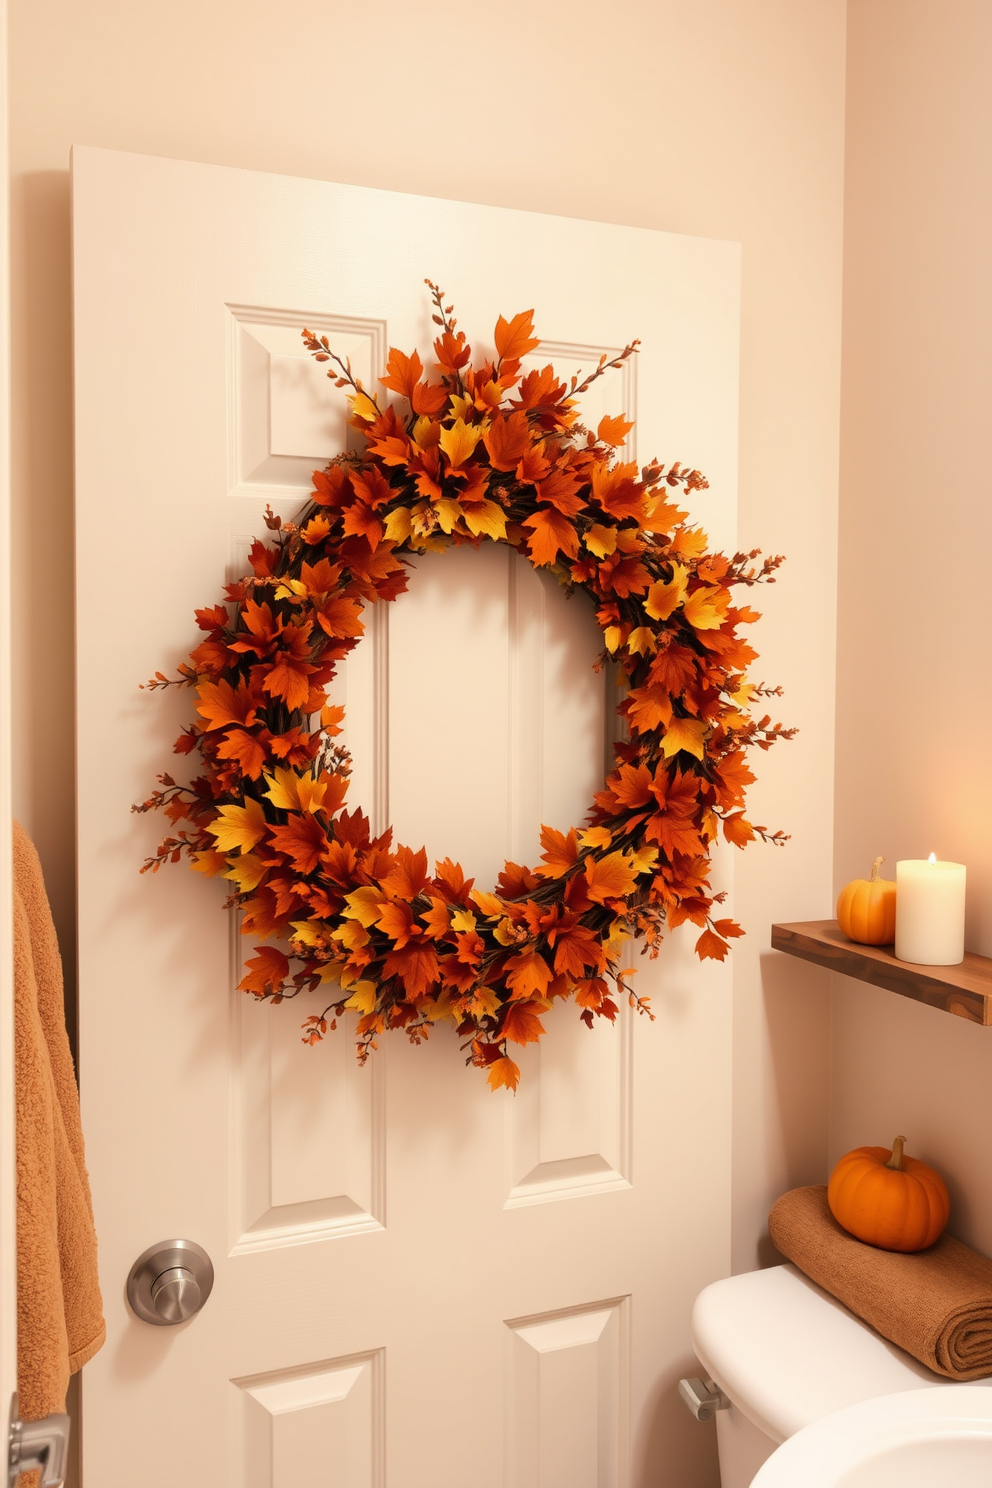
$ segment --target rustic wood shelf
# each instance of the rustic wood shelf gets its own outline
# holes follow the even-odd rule
[[[992,959],[966,952],[963,962],[954,966],[922,966],[897,960],[892,946],[872,946],[855,944],[845,937],[835,920],[772,925],[771,943],[773,948],[851,977],[874,984],[983,1026],[992,1026]]]

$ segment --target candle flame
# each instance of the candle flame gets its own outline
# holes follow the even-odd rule
[[[931,852],[928,859],[928,864],[932,866],[936,864],[936,858],[935,853]]]

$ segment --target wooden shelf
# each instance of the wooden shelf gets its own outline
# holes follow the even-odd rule
[[[992,959],[968,952],[960,965],[942,967],[922,966],[897,960],[891,946],[856,945],[845,937],[835,920],[772,925],[771,943],[773,948],[851,977],[874,984],[983,1026],[992,1026]]]

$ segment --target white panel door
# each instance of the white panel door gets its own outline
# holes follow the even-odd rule
[[[108,1345],[86,1371],[84,1453],[88,1488],[334,1485],[345,1488],[605,1488],[682,1482],[699,1430],[674,1404],[675,1379],[690,1361],[687,1313],[696,1290],[728,1269],[730,970],[697,963],[680,937],[637,981],[659,1015],[586,1031],[573,1007],[555,1009],[540,1048],[527,1051],[519,1095],[492,1094],[444,1028],[418,1049],[393,1034],[360,1070],[346,1029],[312,1050],[299,1041],[305,1005],[261,1006],[234,992],[240,949],[217,883],[179,868],[138,877],[166,824],[129,813],[169,763],[190,695],[137,690],[155,669],[171,674],[195,640],[192,617],[243,564],[266,502],[288,516],[345,437],[342,398],[302,350],[300,327],[325,331],[370,382],[391,345],[428,352],[432,335],[425,275],[442,284],[473,344],[484,346],[498,316],[534,306],[543,359],[568,372],[641,337],[640,357],[594,387],[593,424],[605,410],[636,417],[637,453],[699,465],[713,483],[700,515],[718,543],[734,545],[738,294],[737,247],[641,230],[80,148],[74,157],[78,596],[80,998],[84,1114],[108,1315]],[[340,679],[355,767],[351,800],[433,858],[450,854],[490,886],[505,856],[534,861],[538,824],[577,825],[602,778],[609,709],[592,663],[601,644],[590,611],[502,546],[421,559],[407,594],[374,621]],[[177,1328],[151,1328],[128,1313],[123,1287],[131,1262],[153,1241],[182,1236],[207,1247],[216,1268],[216,1289],[200,1315]]]

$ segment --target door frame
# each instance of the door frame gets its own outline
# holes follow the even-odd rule
[[[0,921],[5,949],[0,959],[0,1420],[5,1421],[9,1400],[16,1387],[16,1243],[15,1220],[16,1188],[14,1133],[13,1000],[12,930],[11,621],[10,383],[9,378],[9,196],[7,50],[7,0],[0,0]]]

